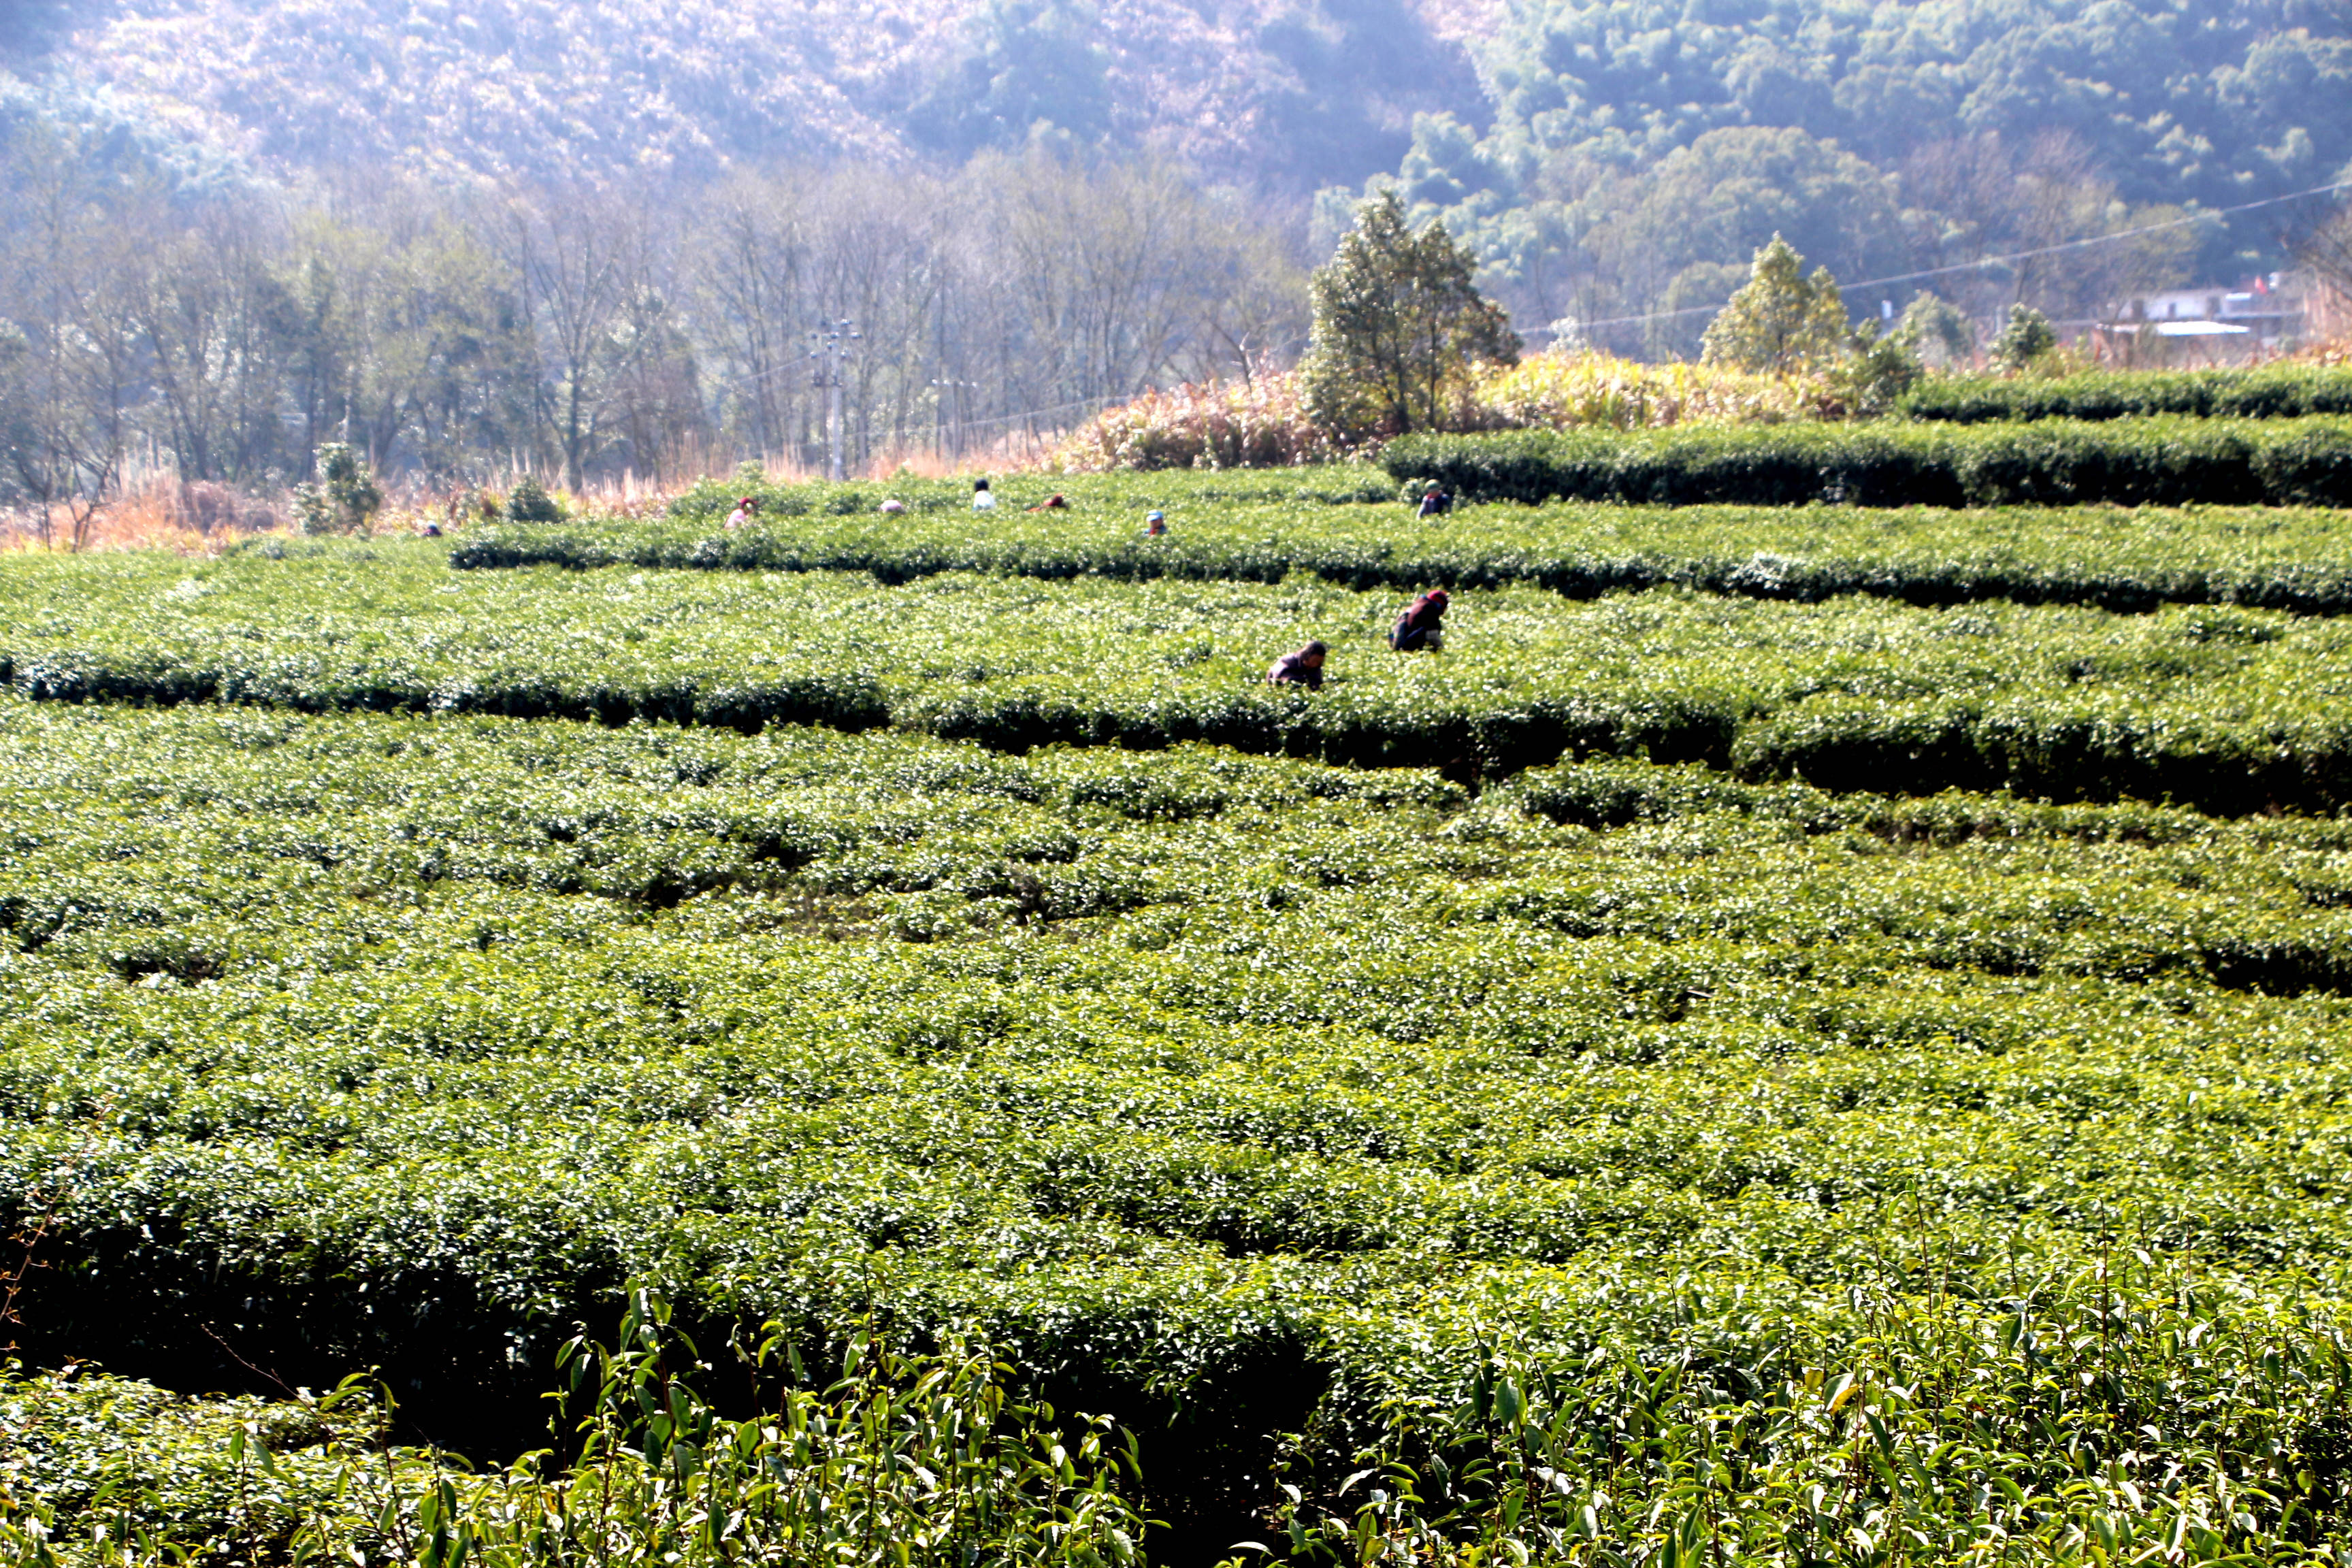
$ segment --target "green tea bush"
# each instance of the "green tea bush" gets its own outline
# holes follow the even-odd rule
[[[768,521],[498,529],[466,541],[467,572],[422,542],[277,542],[203,563],[157,556],[0,560],[0,1226],[17,1238],[10,1333],[37,1366],[100,1355],[109,1369],[0,1379],[0,1552],[34,1562],[676,1563],[2343,1563],[2352,1547],[2347,1014],[2352,985],[2352,729],[2342,717],[2344,556],[2330,511],[1470,510],[1428,524],[1346,500],[1377,471],[1073,481],[1068,511],[973,518],[960,485],[883,519],[877,489],[793,487]],[[1407,586],[1460,587],[1442,656],[1400,658],[1381,641]],[[1265,688],[1265,661],[1311,635],[1334,651],[1321,692]],[[128,1378],[292,1397],[184,1401]],[[2335,426],[2277,426],[2320,464]],[[1142,505],[1164,506],[1177,531],[1136,538]],[[609,1350],[579,1326],[629,1306]]]
[[[1915,386],[1897,402],[1897,414],[1916,420],[1971,424],[2002,423],[2058,418],[2090,421],[2163,416],[2222,418],[2282,419],[2352,415],[2352,372],[2340,367],[2269,366],[2241,370],[2085,372],[2059,377],[1933,376]]]
[[[446,573],[428,549],[402,547],[273,560],[248,555],[191,570],[173,559],[124,556],[0,564],[0,683],[47,700],[181,703],[669,721],[751,731],[780,722],[914,731],[1016,752],[1059,743],[1148,751],[1192,741],[1360,766],[1444,766],[1465,784],[1592,752],[1709,763],[1752,779],[1801,776],[1840,789],[2011,788],[2059,800],[2168,797],[2221,814],[2335,807],[2352,799],[2352,737],[2333,690],[2347,624],[2225,605],[2177,606],[2130,618],[2067,606],[1960,605],[1930,614],[1869,599],[1804,604],[1659,592],[1572,603],[1531,588],[1462,595],[1443,657],[1401,659],[1383,642],[1400,598],[1319,583],[1045,582],[942,573],[887,589],[866,578],[744,573]],[[1312,637],[1335,649],[1328,687],[1314,696],[1264,684],[1269,658]]]
[[[1284,470],[1179,470],[1138,474],[1030,474],[995,480],[998,510],[983,515],[970,511],[973,488],[969,479],[932,479],[903,475],[887,480],[827,481],[772,481],[754,464],[729,479],[703,479],[667,504],[668,521],[716,531],[743,496],[758,500],[761,520],[877,516],[885,500],[898,499],[913,516],[932,519],[943,525],[981,528],[1006,521],[1058,492],[1071,500],[1080,521],[1090,512],[1117,511],[1139,526],[1147,509],[1183,502],[1197,504],[1302,502],[1327,505],[1391,500],[1395,486],[1369,465],[1334,464]],[[1066,515],[1044,519],[1046,525],[1074,521]]]
[[[1382,448],[1381,465],[1399,480],[1434,479],[1465,498],[1528,501],[1571,499],[1670,505],[1728,503],[1790,506],[1819,502],[1878,506],[2129,505],[2352,505],[2352,426],[2340,419],[2251,420],[2153,417],[2095,422],[2054,419],[2022,425],[1792,426],[1727,429],[1684,428],[1631,436],[1574,432],[1406,437]]]
[[[314,1388],[377,1364],[409,1422],[487,1462],[469,1473],[286,1405],[156,1417],[152,1395],[106,1384],[119,1417],[48,1385],[11,1384],[9,1538],[268,1553],[295,1543],[407,1562],[437,1528],[488,1560],[572,1562],[586,1536],[687,1561],[740,1561],[827,1529],[963,1552],[1154,1551],[1139,1514],[1170,1520],[1166,1555],[1213,1557],[1248,1539],[1304,1564],[1376,1538],[1432,1559],[1592,1542],[1875,1540],[1897,1511],[1926,1539],[2200,1541],[2280,1561],[2338,1530],[2344,1205],[2342,1016],[2352,984],[2352,827],[2340,820],[1832,792],[1618,759],[1535,771],[1475,800],[1449,782],[1202,749],[996,753],[909,734],[600,728],[549,720],[41,703],[0,698],[0,1217],[37,1238],[16,1332],[43,1360],[103,1348],[118,1372],[218,1388],[258,1367]],[[695,1355],[642,1297],[619,1345],[598,1353],[576,1331],[634,1278],[677,1304],[677,1330],[767,1366],[686,1379]],[[2263,617],[2206,616],[2188,649],[2259,650]],[[1557,1474],[1532,1504],[1490,1468],[1500,1453]],[[554,1454],[537,1435],[551,1381],[574,1400]],[[1093,1423],[1056,1424],[1035,1402],[1118,1416],[1132,1455]],[[764,1383],[794,1352],[824,1374]]]
[[[748,1360],[765,1384],[784,1376],[769,1409],[732,1421],[709,1405],[694,1384],[713,1369],[671,1321],[669,1303],[633,1288],[614,1348],[575,1337],[560,1353],[556,1447],[483,1472],[436,1449],[393,1447],[394,1402],[370,1403],[357,1376],[323,1397],[299,1391],[284,1401],[191,1402],[128,1380],[67,1373],[2,1383],[20,1489],[0,1499],[0,1545],[25,1562],[85,1561],[116,1564],[177,1560],[438,1563],[573,1563],[626,1553],[665,1562],[1014,1563],[1095,1567],[1141,1563],[1145,1521],[1129,1500],[1134,1470],[1101,1417],[1079,1417],[1066,1443],[1053,1409],[1012,1402],[987,1349],[952,1342],[937,1356],[905,1356],[861,1333],[848,1340],[836,1383],[813,1389],[794,1348],[772,1332]]]
[[[471,1474],[241,1405],[200,1428],[253,1427],[244,1457],[139,1458],[144,1437],[26,1388],[9,1527],[182,1542],[311,1540],[380,1552],[383,1510],[429,1536],[423,1503],[485,1553],[523,1515],[563,1542],[606,1483],[632,1502],[625,1539],[716,1562],[696,1500],[734,1498],[738,1460],[784,1461],[805,1520],[863,1519],[885,1453],[962,1451],[947,1433],[996,1434],[961,1483],[927,1458],[881,1495],[906,1540],[991,1517],[1066,1523],[1035,1468],[1052,1417],[946,1420],[981,1391],[1119,1416],[1142,1480],[1099,1447],[1095,1521],[1171,1520],[1168,1554],[1212,1556],[1247,1538],[1303,1563],[1370,1532],[1432,1558],[1513,1542],[1807,1540],[1883,1531],[1897,1510],[1928,1540],[2172,1537],[2275,1557],[2333,1538],[2345,1245],[2342,1030],[2352,828],[2333,818],[2212,819],[2173,808],[1845,795],[1615,759],[1532,773],[1475,801],[1446,782],[1199,749],[995,753],[909,735],[596,728],[541,720],[42,704],[0,700],[0,1193],[39,1238],[16,1332],[43,1359],[103,1347],[119,1371],[211,1388],[247,1375],[232,1356],[316,1388],[377,1363],[410,1421],[490,1462]],[[959,1385],[955,1353],[793,1405],[745,1428],[753,1395],[716,1355],[709,1399],[636,1396],[694,1359],[661,1331],[598,1356],[575,1335],[634,1277],[677,1302],[678,1329],[821,1365],[985,1341],[1008,1371]],[[541,1391],[572,1372],[595,1466],[538,1458]],[[1567,1481],[1509,1510],[1495,1454],[1522,1452]]]
[[[1360,589],[1489,588],[1525,583],[1575,598],[1671,585],[1736,595],[1810,600],[1862,593],[1930,606],[1996,599],[2146,611],[2166,603],[2235,603],[2322,616],[2352,611],[2352,531],[2336,510],[2200,509],[2186,510],[2008,508],[1985,510],[1641,507],[1567,503],[1503,511],[1467,507],[1433,521],[1414,518],[1407,508],[1262,501],[1210,502],[1167,496],[1174,528],[1163,537],[1141,537],[1125,506],[1091,506],[1076,517],[1007,515],[980,520],[795,518],[715,534],[698,525],[614,523],[474,532],[449,555],[461,571],[554,565],[583,571],[619,565],[661,570],[867,573],[888,585],[956,571],[1048,579],[1278,583],[1297,572]]]

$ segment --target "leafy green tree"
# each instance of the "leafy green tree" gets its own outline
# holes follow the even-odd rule
[[[542,523],[561,521],[562,518],[562,509],[535,477],[525,474],[511,489],[506,505],[506,515],[509,521],[526,523]]]
[[[1865,321],[1853,333],[1846,359],[1838,371],[1838,380],[1853,414],[1874,418],[1890,411],[1898,398],[1925,374],[1915,336],[1906,324],[1883,334],[1876,321]]]
[[[1749,371],[1790,374],[1832,367],[1842,358],[1849,333],[1848,317],[1835,281],[1826,268],[1817,268],[1809,279],[1802,275],[1803,258],[1777,233],[1769,244],[1754,253],[1748,282],[1736,292],[1705,332],[1702,361]]]
[[[1659,362],[1689,360],[1701,354],[1706,329],[1724,300],[1746,283],[1750,268],[1737,262],[1700,261],[1690,264],[1675,274],[1656,300],[1654,319],[1641,324],[1640,346],[1642,357]]]
[[[1990,346],[1990,356],[1994,363],[2011,372],[2022,371],[2057,347],[2056,333],[2042,312],[2021,302],[2011,306],[2007,323]]]
[[[1310,284],[1313,321],[1310,347],[1303,367],[1310,415],[1327,428],[1341,432],[1394,432],[1442,427],[1475,363],[1516,363],[1521,345],[1502,310],[1481,295],[1472,280],[1477,260],[1438,222],[1414,233],[1399,197],[1391,190],[1359,205],[1355,228],[1341,238],[1331,262],[1314,272]]]
[[[1916,292],[1901,317],[1901,330],[1909,335],[1916,347],[1934,352],[1945,364],[1966,363],[1974,353],[1976,345],[1975,330],[1966,315],[1952,304],[1930,291],[1922,289]]]
[[[364,532],[384,502],[383,493],[361,456],[347,444],[337,442],[321,445],[316,451],[318,479],[295,487],[294,504],[301,531],[310,534]]]

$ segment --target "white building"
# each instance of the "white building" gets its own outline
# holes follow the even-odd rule
[[[2112,322],[2113,330],[2123,331],[2151,327],[2158,338],[2206,339],[2243,338],[2247,346],[2267,346],[2304,336],[2305,301],[2297,279],[2273,272],[2232,288],[2217,285],[2155,291],[2126,300]]]

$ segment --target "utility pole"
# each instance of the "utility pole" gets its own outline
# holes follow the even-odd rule
[[[845,319],[825,324],[818,335],[821,341],[816,351],[828,390],[827,422],[828,478],[835,482],[845,479],[844,368],[852,352],[849,346],[862,338],[853,320]]]

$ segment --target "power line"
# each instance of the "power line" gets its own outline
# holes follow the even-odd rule
[[[1936,268],[1839,285],[1842,289],[1859,290],[1992,267],[2107,244],[2222,217],[2263,207],[2352,188],[2350,179],[2282,195],[2191,214],[2182,217],[2105,235]],[[1713,314],[1724,307],[1706,305],[1643,314],[1587,321],[1561,318],[1578,330],[1668,320],[1696,314]]]

